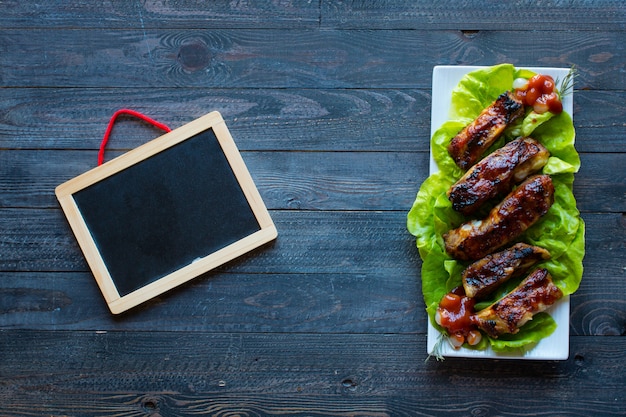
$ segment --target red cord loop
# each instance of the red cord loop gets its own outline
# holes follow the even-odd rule
[[[99,152],[98,157],[98,166],[102,165],[104,161],[104,156],[106,145],[108,141],[110,134],[114,124],[117,117],[123,114],[130,115],[138,118],[153,125],[158,128],[163,130],[166,132],[170,132],[171,130],[168,126],[164,124],[154,120],[147,116],[143,114],[133,110],[127,109],[120,109],[114,113],[110,120],[101,143]]]

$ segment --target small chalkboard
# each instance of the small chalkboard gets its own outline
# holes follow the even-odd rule
[[[260,246],[276,238],[277,231],[220,113],[212,112],[56,187],[56,195],[111,312],[117,314],[127,310]]]

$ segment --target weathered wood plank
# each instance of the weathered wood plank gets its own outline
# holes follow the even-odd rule
[[[279,238],[275,243],[229,264],[222,268],[233,272],[268,273],[375,273],[416,274],[417,255],[413,240],[406,230],[406,212],[315,212],[273,211],[272,215],[279,230]],[[0,271],[88,271],[87,267],[62,214],[59,210],[0,209],[1,240]],[[622,214],[583,214],[587,226],[587,252],[585,263],[590,271],[613,271],[613,275],[622,274],[625,254],[623,241],[616,241],[615,236],[624,236],[626,225]],[[607,253],[611,253],[611,266],[606,266]]]
[[[424,331],[425,322],[419,287],[419,262],[412,237],[404,230],[404,213],[319,213],[273,212],[280,234],[276,243],[238,260],[134,311],[129,321],[119,321],[109,316],[93,279],[88,271],[69,229],[57,210],[0,210],[0,227],[4,231],[0,245],[0,271],[0,327],[18,327],[82,329],[128,328],[132,329],[171,328],[190,330],[243,331],[292,331],[296,329],[336,332],[385,331],[391,332]],[[587,225],[587,254],[585,260],[585,274],[581,288],[572,298],[572,334],[623,334],[626,329],[625,302],[626,282],[622,279],[625,249],[624,242],[615,241],[614,236],[623,236],[626,226],[622,215],[584,215]],[[8,271],[33,271],[79,271],[70,273],[13,273]],[[218,321],[207,321],[206,317],[220,317]],[[302,243],[304,234],[309,239]]]
[[[204,331],[217,332],[243,332],[390,333],[426,333],[427,319],[416,275],[375,274],[354,274],[347,272],[330,274],[307,273],[299,274],[231,274],[227,272],[209,273],[191,283],[147,303],[122,316],[110,315],[91,273],[2,273],[0,280],[0,329],[80,330],[140,330],[149,331],[155,329],[188,332]]]
[[[49,217],[51,210],[37,211],[31,216],[27,210],[1,210],[2,230],[0,272],[0,328],[83,329],[164,329],[220,331],[266,331],[369,332],[424,332],[426,321],[422,303],[419,276],[420,263],[412,239],[403,228],[403,213],[333,214],[278,212],[274,214],[281,235],[275,244],[235,261],[135,310],[123,320],[110,316],[93,278],[87,269],[68,229],[61,223],[50,229],[58,219]],[[573,335],[618,335],[626,332],[626,283],[623,279],[625,245],[614,240],[613,236],[623,236],[626,226],[622,215],[587,215],[587,249],[584,278],[579,291],[572,296],[572,316],[571,331]],[[36,270],[60,270],[79,271],[70,273],[9,272]],[[308,243],[302,243],[302,235],[310,236]],[[373,247],[385,241],[385,248]]]
[[[428,28],[432,30],[453,29],[476,30],[608,30],[623,30],[626,24],[626,10],[621,0],[592,0],[569,2],[555,0],[543,2],[528,0],[517,1],[513,4],[502,2],[491,3],[487,6],[481,1],[430,0],[417,2],[412,0],[390,1],[358,1],[324,0],[321,4],[322,27],[350,29],[362,28],[379,29],[423,29]]]
[[[570,335],[580,336],[589,335],[618,336],[626,336],[626,290],[623,277],[624,273],[619,274],[618,268],[612,268],[613,272],[602,272],[598,269],[591,271],[587,268],[578,291],[570,297]],[[610,254],[614,252],[606,252]]]
[[[178,127],[215,109],[221,112],[241,150],[396,151],[406,152],[427,151],[430,128],[431,90],[348,89],[291,89],[287,90],[253,89],[162,88],[152,89],[68,89],[36,88],[32,89],[0,89],[0,149],[97,149],[109,119],[115,110],[128,107],[141,111],[173,128]],[[626,124],[619,122],[626,119],[626,93],[622,91],[597,91],[577,90],[574,96],[574,119],[577,135],[576,148],[581,152],[626,152]],[[158,136],[161,132],[131,118],[119,118],[108,149],[128,149],[136,147]]]
[[[429,0],[417,2],[411,0],[397,1],[357,1],[325,0],[317,2],[306,0],[294,0],[279,3],[261,0],[241,2],[221,0],[207,3],[189,2],[162,2],[151,0],[139,3],[127,2],[108,4],[72,3],[57,1],[3,1],[3,12],[0,16],[0,28],[181,28],[295,28],[312,27],[354,29],[419,29],[442,30],[446,29],[495,30],[622,30],[626,22],[626,13],[621,2],[617,0],[579,1],[574,4],[570,2],[552,1],[539,3],[529,0],[516,2],[515,7],[504,3],[491,4],[488,8],[480,1]]]
[[[406,212],[322,212],[294,211],[272,211],[271,214],[279,230],[279,238],[268,246],[244,256],[222,268],[233,272],[270,273],[384,273],[388,272],[409,274],[416,272],[417,252],[412,238],[406,230]],[[0,271],[88,271],[87,267],[62,212],[56,209],[33,210],[29,209],[0,209],[0,230],[4,230],[0,238]]]
[[[213,110],[221,112],[241,150],[295,150],[424,151],[428,149],[428,137],[430,130],[430,93],[423,90],[386,90],[382,89],[364,90],[313,89],[303,90],[175,88],[171,89],[58,89],[36,88],[32,89],[0,89],[0,148],[15,149],[41,149],[46,148],[97,149],[110,117],[119,108],[131,108],[143,112],[173,128],[178,127]],[[140,145],[163,133],[132,118],[121,117],[117,122],[108,149],[129,149]],[[597,99],[604,105],[622,104],[626,101],[617,93],[606,98]],[[596,123],[594,128],[602,132],[603,126]]]
[[[409,210],[412,204],[420,184],[427,175],[428,153],[362,152],[244,152],[243,157],[269,209],[343,210]],[[0,195],[0,207],[59,207],[53,192],[56,186],[96,166],[97,151],[39,151],[22,150],[18,151],[5,151],[0,154],[0,187],[4,190]],[[106,155],[110,160],[119,153],[111,152]]]
[[[224,0],[215,0],[208,2],[180,1],[162,1],[150,0],[138,2],[114,2],[106,3],[54,1],[15,1],[3,1],[0,16],[0,27],[5,28],[138,28],[142,29],[159,28],[287,28],[319,27],[320,4],[306,0],[291,0],[287,2],[276,2],[268,0],[258,0],[239,2]]]
[[[311,409],[317,414],[343,416],[376,415],[437,416],[443,412],[451,416],[482,415],[517,415],[531,411],[535,414],[584,415],[591,409],[604,416],[623,415],[625,374],[621,372],[626,350],[626,340],[621,337],[572,337],[570,360],[560,362],[489,361],[448,359],[442,363],[424,362],[425,342],[423,335],[265,334],[223,334],[164,332],[75,332],[1,331],[0,338],[3,365],[0,377],[0,413],[14,416],[38,414],[65,415],[136,415],[154,413],[169,415],[238,413],[260,415],[311,415]]]
[[[585,91],[575,91],[574,96],[574,113],[573,118],[576,131],[576,147],[579,152],[598,152],[603,148],[612,150],[610,152],[622,153],[626,152],[626,148],[616,136],[626,135],[626,123],[622,123],[626,118],[626,101],[622,100],[616,92],[608,91],[589,92]]]
[[[0,274],[0,329],[79,330],[120,330],[151,331],[155,329],[186,332],[283,332],[348,333],[426,333],[427,319],[422,298],[418,271],[420,263],[416,262],[413,273],[376,272],[355,274],[348,269],[341,273],[258,274],[232,274],[227,269],[200,277],[188,284],[141,306],[122,316],[110,315],[92,275],[87,272],[54,273],[4,272]],[[580,289],[572,296],[570,332],[573,336],[618,336],[626,333],[626,285],[618,266],[600,268],[592,262],[587,268]]]
[[[605,211],[626,212],[626,170],[620,167],[623,163],[625,154],[616,153],[606,154],[581,154],[581,168],[575,177],[574,192],[579,210],[584,211],[601,212]]]
[[[269,209],[335,210],[410,210],[419,187],[428,174],[428,153],[422,152],[243,152],[244,159]],[[96,166],[97,151],[56,151],[5,150],[0,155],[0,207],[31,207],[54,208],[59,207],[53,192],[56,186]],[[624,154],[595,153],[582,155],[582,168],[576,177],[574,189],[579,209],[584,212],[626,212],[626,172],[621,168]],[[106,160],[111,159],[120,152],[109,152]]]
[[[31,29],[0,31],[0,84],[9,87],[168,87],[172,86],[238,88],[423,88],[429,88],[432,66],[440,64],[485,65],[507,62],[519,65],[568,67],[574,65],[578,68],[577,88],[599,90],[622,90],[626,82],[624,32],[551,31],[548,38],[543,31],[483,31],[470,35],[455,31],[292,30],[288,32],[277,30],[110,30],[103,29],[52,30]]]
[[[424,153],[396,154],[392,153],[301,153],[279,152],[257,153],[244,153],[244,157],[269,207],[273,209],[386,209],[409,209],[420,182],[424,179],[428,156]],[[95,152],[83,151],[46,152],[46,157],[39,151],[5,151],[0,156],[0,182],[4,191],[1,195],[0,204],[5,207],[58,207],[53,193],[55,186],[96,166],[94,159]],[[111,152],[108,157],[112,158],[119,153]]]

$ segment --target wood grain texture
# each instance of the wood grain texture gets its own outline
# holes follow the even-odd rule
[[[86,88],[71,89],[36,88],[32,89],[0,89],[0,147],[10,149],[97,149],[109,119],[115,110],[125,107],[136,109],[174,128],[180,126],[213,110],[220,111],[241,151],[255,150],[382,151],[427,151],[430,126],[430,91],[410,89],[395,90],[383,89],[242,89],[202,88],[108,89]],[[132,118],[121,117],[116,123],[107,149],[133,149],[163,133]],[[624,111],[623,98],[618,95],[597,98],[598,103],[616,108],[617,115]],[[596,118],[593,128],[598,136],[606,127]],[[613,140],[620,146],[619,141],[624,139],[616,136]]]
[[[242,156],[268,208],[274,209],[329,210],[391,210],[408,211],[422,182],[428,175],[428,154],[424,152],[300,152],[288,151],[258,152],[243,152]],[[17,150],[1,152],[0,157],[0,186],[5,190],[0,196],[0,207],[10,207],[53,208],[59,206],[52,191],[58,185],[93,168],[96,160],[97,151],[49,151]],[[576,178],[574,190],[579,210],[583,212],[626,212],[626,174],[621,167],[624,155],[604,153],[581,154],[582,168]],[[107,157],[112,158],[120,152],[108,152]]]
[[[113,415],[226,415],[233,413],[240,415],[405,415],[439,416],[444,409],[447,415],[516,415],[521,410],[531,410],[538,415],[551,414],[558,409],[558,415],[585,415],[591,405],[604,416],[618,416],[624,412],[624,375],[620,371],[626,349],[623,338],[572,338],[571,358],[563,362],[536,362],[494,361],[486,369],[481,361],[447,359],[444,363],[424,362],[425,341],[423,335],[387,335],[227,334],[198,332],[192,335],[167,332],[49,332],[15,331],[10,339],[4,331],[0,333],[0,346],[4,354],[0,409],[3,414],[20,415],[36,412],[48,414]],[[36,367],[26,369],[20,364],[37,357]],[[56,360],[62,351],[65,364],[61,369]],[[513,389],[520,394],[513,398],[503,399]],[[559,386],[559,396],[546,387]]]
[[[324,0],[321,4],[322,27],[349,29],[368,27],[374,29],[422,29],[429,28],[433,30],[460,29],[469,31],[488,30],[550,30],[571,29],[572,21],[576,21],[576,30],[596,30],[600,27],[604,30],[623,30],[626,20],[626,11],[619,0],[611,0],[566,2],[555,0],[540,2],[529,0],[516,1],[512,3],[491,3],[487,6],[483,3],[473,1],[437,0],[415,2],[411,0],[391,1],[362,1]],[[577,16],[585,16],[584,21],[580,21]]]
[[[43,1],[12,1],[3,1],[0,17],[0,27],[7,28],[15,27],[62,28],[188,28],[287,28],[319,27],[319,3],[306,0],[292,0],[281,2],[266,0],[240,1],[216,0],[209,2],[199,2],[184,0],[174,0],[166,1],[150,0],[138,2],[116,2],[104,4],[87,2]]]
[[[516,65],[569,67],[574,65],[578,68],[577,89],[622,90],[626,82],[624,32],[551,31],[548,37],[545,32],[483,31],[470,36],[456,31],[290,30],[287,37],[285,31],[244,29],[240,30],[114,30],[104,29],[82,30],[13,29],[0,31],[0,43],[3,47],[3,64],[0,68],[0,84],[10,87],[118,87],[293,88],[430,88],[432,66],[443,64],[470,65],[493,65],[505,61]]]
[[[120,317],[103,314],[104,303],[91,273],[6,273],[0,282],[0,329],[77,330],[109,330],[175,329],[181,332],[265,332],[269,333],[304,332],[337,334],[342,333],[425,333],[427,321],[418,280],[413,273],[400,280],[396,274],[315,273],[265,274],[231,273],[226,269],[221,272],[207,274]],[[607,329],[611,323],[603,323]]]
[[[452,29],[477,30],[538,30],[571,29],[574,21],[578,30],[622,30],[626,21],[626,13],[620,0],[586,0],[573,3],[555,0],[538,3],[530,0],[517,1],[513,4],[492,4],[488,7],[473,1],[436,0],[366,1],[323,0],[319,1],[297,0],[278,2],[263,0],[236,2],[221,0],[204,3],[185,1],[159,1],[127,2],[102,5],[87,3],[74,4],[56,0],[32,2],[11,1],[3,2],[3,12],[0,16],[0,27],[77,28],[288,28],[316,27],[327,28],[358,29],[366,27],[372,29],[418,29],[441,30]],[[583,21],[578,21],[577,16],[586,16]]]
[[[120,317],[114,317],[106,313],[106,306],[90,272],[18,272],[4,273],[0,285],[0,328],[7,330],[31,329],[46,330],[120,330],[169,329],[182,332],[264,332],[271,333],[300,332],[343,334],[385,334],[426,333],[427,317],[421,295],[421,284],[417,270],[410,275],[390,272],[358,273],[312,273],[273,274],[235,273],[225,267],[222,271],[207,274]],[[580,289],[572,296],[570,334],[574,336],[623,336],[626,332],[626,286],[616,267],[608,267],[599,275],[593,262],[586,262],[587,267]]]
[[[87,88],[69,89],[60,88],[0,89],[0,147],[8,149],[97,149],[109,119],[115,110],[125,107],[136,109],[176,128],[215,109],[221,112],[240,149],[244,151],[312,150],[321,151],[373,151],[428,152],[429,146],[431,93],[429,89],[294,89],[284,90],[262,89],[208,89],[204,88],[108,89]],[[611,91],[577,90],[574,95],[574,122],[577,135],[576,146],[579,152],[603,152],[607,149],[617,152],[626,152],[626,124],[619,121],[626,119],[626,92],[618,90]],[[137,147],[163,133],[132,118],[121,117],[116,123],[108,149],[126,150]]]
[[[279,240],[254,254],[228,264],[228,271],[240,273],[309,273],[313,272],[336,274],[346,273],[403,274],[415,275],[419,269],[413,238],[406,230],[406,212],[329,211],[325,212],[305,211],[271,211],[279,232]],[[0,224],[4,232],[1,238],[0,271],[33,272],[41,271],[86,272],[87,268],[60,210],[1,209]],[[599,279],[609,271],[612,277],[622,276],[625,255],[624,242],[615,239],[614,235],[624,235],[626,224],[622,214],[583,214],[583,218],[587,224],[585,264],[589,273]]]
[[[425,169],[428,161],[427,153],[362,152],[244,152],[242,156],[269,209],[335,210],[409,210],[412,204],[420,184],[427,176]],[[3,152],[0,156],[0,184],[6,191],[0,196],[0,205],[7,207],[58,207],[56,199],[50,191],[57,185],[93,168],[95,152],[83,151],[61,151],[47,152],[47,157],[40,151],[21,150]],[[109,158],[115,157],[116,153],[109,152]]]
[[[306,0],[83,2],[25,0],[0,2],[0,415],[161,416],[177,415],[302,416],[620,416],[626,414],[624,365],[626,348],[626,219],[623,159],[626,148],[626,9],[620,0],[482,2],[471,0],[378,1]],[[573,186],[586,226],[585,272],[579,290],[571,296],[570,355],[567,361],[426,360],[426,315],[421,294],[420,261],[413,237],[406,230],[406,213],[428,171],[432,69],[436,65],[491,65],[504,61],[521,66],[577,66],[573,116],[582,166]],[[110,115],[128,106],[176,128],[215,109],[222,113],[278,228],[278,240],[118,317],[111,316],[52,192],[56,185],[95,166],[100,142]],[[151,140],[162,132],[125,117],[115,125],[106,160]]]
[[[240,272],[273,273],[298,273],[309,272],[342,273],[347,271],[354,273],[381,272],[385,271],[401,274],[415,272],[417,254],[413,245],[413,240],[406,230],[406,211],[382,211],[271,211],[281,237],[267,249],[229,265],[229,269]],[[3,249],[0,253],[0,271],[87,271],[86,266],[67,224],[60,210],[48,209],[0,209],[0,222],[3,232],[0,242]],[[623,236],[626,226],[623,213],[589,213],[582,216],[588,225],[586,237],[588,252],[584,262],[589,266],[606,270],[606,259],[610,259],[615,268],[609,269],[615,274],[622,273],[625,241],[615,240],[614,235]]]
[[[401,273],[415,272],[417,255],[412,237],[406,231],[406,212],[326,211],[322,212],[289,210],[270,212],[279,231],[280,238],[263,250],[258,251],[253,255],[243,257],[229,265],[230,270],[240,272],[269,273],[298,273],[311,272],[334,273],[362,273],[390,271]],[[5,233],[0,237],[3,250],[0,254],[0,271],[87,271],[85,263],[61,211],[56,209],[0,209],[0,225]],[[386,243],[384,247],[379,244],[380,238]]]
[[[420,264],[413,238],[404,229],[405,212],[318,212],[274,211],[272,215],[279,229],[279,240],[231,263],[143,306],[120,320],[110,317],[102,308],[104,303],[60,212],[47,210],[0,210],[1,227],[6,233],[0,242],[0,271],[4,271],[0,280],[0,328],[87,329],[175,329],[179,331],[284,331],[337,332],[424,332],[426,323],[419,278]],[[571,331],[573,335],[623,335],[626,331],[626,283],[622,278],[626,246],[612,238],[626,233],[626,222],[621,214],[589,214],[583,216],[587,225],[585,271],[581,288],[572,297],[572,318]]]

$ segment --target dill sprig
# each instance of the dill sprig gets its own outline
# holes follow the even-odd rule
[[[570,70],[565,77],[561,81],[558,77],[555,81],[555,84],[557,87],[558,92],[561,98],[573,93],[574,87],[574,79],[578,74],[576,69],[573,65]]]

